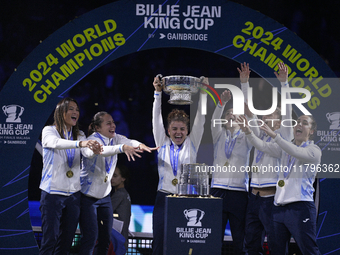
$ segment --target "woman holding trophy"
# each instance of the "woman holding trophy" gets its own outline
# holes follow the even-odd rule
[[[189,125],[189,116],[182,110],[175,109],[170,112],[167,119],[168,131],[168,137],[163,124],[163,120],[161,112],[162,90],[162,84],[159,77],[155,77],[153,84],[155,90],[154,94],[153,113],[152,123],[153,127],[153,133],[156,145],[158,148],[158,168],[159,178],[158,189],[153,214],[153,254],[163,254],[164,225],[165,199],[166,196],[177,192],[176,187],[178,181],[179,171],[181,164],[196,163],[197,152],[203,135],[205,119],[205,115],[201,115],[201,107],[202,97],[208,96],[201,90],[197,113],[195,119],[190,135],[188,135]],[[202,82],[207,84],[208,81],[206,77]]]

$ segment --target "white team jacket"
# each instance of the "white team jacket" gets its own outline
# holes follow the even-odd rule
[[[315,169],[315,165],[320,164],[322,153],[320,148],[311,141],[309,143],[306,147],[299,147],[294,144],[283,139],[281,136],[277,135],[274,140],[274,143],[263,142],[252,133],[246,136],[252,140],[253,144],[260,148],[265,153],[271,153],[276,157],[282,158],[281,159],[282,168],[279,168],[279,181],[284,181],[284,186],[280,187],[277,183],[276,187],[276,191],[274,199],[274,202],[277,206],[299,201],[313,201],[313,194],[314,190],[313,185],[317,171],[313,171],[313,167]],[[285,178],[284,176],[288,169],[288,165],[289,155],[296,158],[295,162],[287,176]]]
[[[170,147],[172,143],[171,139],[166,134],[161,113],[161,100],[162,92],[154,92],[153,115],[153,119],[152,119],[154,139],[157,147],[159,146],[158,153],[158,168],[159,178],[158,189],[170,193],[177,193],[176,186],[172,185],[172,180],[176,177],[179,179],[181,164],[196,163],[197,154],[203,133],[204,130],[205,116],[201,114],[201,106],[202,97],[206,97],[206,94],[200,94],[200,98],[197,112],[191,132],[184,141],[178,157],[178,165],[177,174],[174,175],[170,160]],[[174,150],[178,150],[178,146],[174,144]]]
[[[213,120],[212,123],[211,128],[214,147],[214,159],[213,164],[215,168],[212,177],[211,188],[218,188],[242,191],[248,191],[249,176],[246,168],[249,162],[249,154],[252,147],[251,143],[246,138],[245,134],[241,131],[236,139],[236,142],[231,155],[229,159],[227,159],[225,151],[225,143],[228,135],[234,137],[238,130],[236,130],[233,135],[221,125],[217,125],[213,126]],[[222,107],[219,103],[216,107],[212,117],[212,119],[221,119],[226,103]],[[259,128],[257,127],[253,128],[254,133],[259,133]],[[222,168],[228,160],[229,166],[228,168]]]
[[[80,175],[81,161],[80,154],[83,149],[77,148],[78,144],[78,141],[83,141],[87,139],[81,130],[77,141],[62,139],[54,126],[45,126],[42,132],[43,162],[42,179],[41,178],[40,188],[48,193],[68,196],[80,190]],[[66,149],[73,149],[76,148],[72,168],[69,168],[67,158]],[[73,176],[69,179],[65,174],[70,170],[73,172]]]
[[[279,176],[278,173],[267,171],[257,171],[251,173],[251,181],[250,186],[259,188],[266,187],[276,186],[277,181]],[[292,119],[292,108],[291,104],[286,104],[286,115],[282,115],[282,120],[283,125],[281,125],[279,129],[275,131],[275,132],[287,141],[291,141],[293,138],[293,129],[290,125],[287,120]],[[254,153],[254,157],[253,161],[252,166],[258,166],[257,170],[258,169],[263,170],[262,166],[267,166],[268,168],[271,166],[280,166],[281,162],[280,158],[275,157],[276,155],[271,153],[271,150],[267,153],[263,153],[263,155],[257,163],[256,158],[259,152],[255,145]],[[272,144],[274,141],[267,136],[264,131],[261,131],[260,136],[265,143],[269,138]],[[288,83],[281,82],[281,87],[289,87]],[[286,98],[289,99],[291,98],[290,93],[287,93]]]
[[[81,172],[81,192],[86,195],[99,199],[101,199],[110,194],[111,190],[111,179],[115,169],[117,162],[117,153],[124,153],[122,148],[124,144],[129,145],[134,147],[138,147],[141,143],[135,140],[131,140],[122,135],[117,134],[111,139],[110,139],[102,135],[100,136],[103,138],[105,145],[100,138],[96,136],[96,131],[86,139],[91,140],[95,140],[104,145],[102,154],[98,155],[94,154],[93,151],[87,148],[83,151],[84,159],[84,167]],[[110,167],[107,174],[105,159]]]

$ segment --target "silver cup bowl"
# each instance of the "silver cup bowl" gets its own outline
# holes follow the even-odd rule
[[[166,76],[161,79],[164,92],[170,95],[170,100],[169,98],[168,103],[178,105],[187,105],[192,103],[191,94],[196,94],[201,86],[203,78],[197,78],[192,76],[178,75],[172,75],[170,76]],[[157,75],[160,77],[162,75]]]

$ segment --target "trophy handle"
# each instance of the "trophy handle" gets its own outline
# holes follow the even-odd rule
[[[19,116],[21,116],[24,110],[24,107],[21,107],[21,110]]]
[[[6,106],[4,105],[2,108],[2,109],[6,116],[7,116],[7,114],[5,110],[6,110]]]
[[[198,79],[200,80],[199,83],[199,87],[201,87],[201,88],[205,86],[205,83],[203,82],[205,78],[206,77],[202,76]]]
[[[159,74],[155,76],[157,77],[160,81],[162,81],[163,75],[161,74]]]
[[[156,77],[158,78],[161,83],[162,90],[164,90],[164,84],[163,75],[162,74],[158,74]]]
[[[188,210],[186,208],[183,213],[184,213],[186,219],[188,220],[187,213],[188,215]]]

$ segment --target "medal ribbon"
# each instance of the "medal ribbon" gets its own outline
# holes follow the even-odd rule
[[[296,158],[291,156],[292,155],[288,155],[287,166],[288,164],[288,172],[284,172],[284,178],[286,178],[290,172],[292,167],[294,164],[296,160]],[[303,145],[299,146],[302,148],[307,146],[308,144],[309,146],[309,141],[305,142]]]
[[[110,162],[109,164],[106,158],[108,157],[105,157],[105,166],[107,174],[109,174],[111,168],[113,164],[113,154],[110,158]],[[104,145],[105,146],[113,145],[113,139],[110,140],[112,141],[107,144],[109,145],[106,145],[103,137],[97,132],[96,132],[94,136],[98,138],[100,138]]]
[[[68,161],[68,165],[71,170],[73,163],[75,155],[75,149],[66,149],[66,152]],[[66,135],[67,140],[73,140],[72,128],[71,127],[71,131],[67,133],[67,137]]]
[[[227,158],[228,159],[229,159],[236,143],[236,139],[240,133],[241,130],[238,130],[238,131],[230,141],[229,135],[229,133],[225,142],[225,154]]]
[[[258,152],[256,158],[256,163],[258,163],[261,159],[264,153],[264,152],[258,150]],[[267,138],[266,142],[270,142],[271,141],[271,137],[269,135],[269,138]],[[263,137],[262,135],[261,140],[264,138],[265,134],[263,134]]]
[[[170,147],[170,160],[173,171],[173,173],[175,177],[177,176],[178,162],[179,153],[183,146],[183,145],[177,147],[179,147],[175,152],[174,148],[174,144],[172,143]]]

